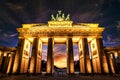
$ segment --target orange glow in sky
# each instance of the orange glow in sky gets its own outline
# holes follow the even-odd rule
[[[67,62],[66,55],[64,54],[56,54],[54,57],[54,65],[59,68],[63,68],[67,67]]]
[[[62,45],[58,44],[56,46],[55,44],[54,51],[54,65],[59,68],[63,68],[67,67],[67,56],[66,49],[66,45]],[[47,45],[45,45],[43,46],[42,55],[42,60],[48,61],[47,60]],[[72,46],[74,47],[74,61],[75,61],[79,60],[78,53],[78,49],[77,45]]]

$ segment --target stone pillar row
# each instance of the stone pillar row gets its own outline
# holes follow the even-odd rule
[[[110,72],[108,73],[113,74],[114,73],[119,74],[119,69],[116,63],[115,57],[114,53],[110,52],[108,53],[106,52],[107,61],[108,65],[108,68]]]
[[[7,70],[7,73],[17,74],[20,73],[28,73],[28,72],[32,74],[36,74],[41,73],[41,68],[42,52],[42,41],[38,38],[34,38],[33,42],[31,43],[32,47],[32,54],[30,59],[30,54],[30,53],[28,53],[29,55],[23,56],[28,52],[25,52],[25,46],[26,48],[25,42],[26,44],[26,39],[19,39],[18,48],[17,52],[16,53],[16,54],[11,55],[14,57],[10,58],[10,63],[13,63],[13,65],[9,64],[10,66],[9,65],[9,70],[8,70],[5,68],[3,68],[3,70],[4,74]],[[80,73],[86,74],[87,73],[94,73],[93,68],[94,68],[93,64],[94,64],[92,60],[90,60],[89,54],[89,50],[87,38],[81,38],[78,43],[79,51],[79,55],[80,69]],[[105,57],[104,53],[102,40],[101,38],[97,38],[96,41],[97,50],[98,58],[95,60],[99,63],[97,63],[97,67],[98,73],[106,73],[105,70],[107,71],[108,70],[108,66],[110,66],[111,65],[107,65],[106,59],[106,55]],[[47,58],[46,73],[49,74],[53,74],[54,72],[54,57],[53,59],[54,52],[53,54],[54,46],[54,39],[51,37],[48,38],[48,43]],[[72,39],[70,36],[69,39],[68,37],[66,41],[67,49],[66,47],[67,55],[67,73],[70,74],[74,74],[74,62],[73,45]],[[8,63],[8,61],[5,61],[5,63]],[[110,72],[111,74],[111,71]]]

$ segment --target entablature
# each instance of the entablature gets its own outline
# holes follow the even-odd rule
[[[40,36],[93,36],[97,35],[102,36],[102,31],[103,33],[104,28],[75,28],[71,27],[73,28],[17,28],[18,32],[19,32],[19,36],[31,36],[35,37]]]

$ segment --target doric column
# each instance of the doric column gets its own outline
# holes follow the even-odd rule
[[[4,53],[5,52],[1,51],[0,56],[0,71],[1,73],[2,64],[3,66],[2,62],[4,54]]]
[[[37,56],[37,58],[36,67],[37,65],[36,69],[36,73],[41,73],[41,69],[42,57],[42,42],[39,38],[38,45]]]
[[[88,45],[87,38],[81,38],[81,40],[79,42],[79,47],[80,45],[79,50],[79,54],[80,58],[79,56],[80,62],[80,73],[87,73],[87,62],[89,61],[90,64],[90,59],[88,59],[89,57],[89,52]]]
[[[37,57],[36,59],[37,55],[37,51],[38,47],[37,49],[38,43],[38,39],[36,38],[35,37],[32,43],[32,53],[30,61],[30,73],[35,74],[36,72],[36,63]]]
[[[102,64],[103,60],[102,61],[103,53],[103,44],[101,40],[101,38],[96,38],[97,47],[99,59],[100,67],[99,66],[100,70],[99,68],[100,72],[100,73],[104,73],[103,68],[103,62]]]
[[[97,49],[98,55],[99,59],[98,57],[100,66],[99,69],[99,73],[105,74],[103,73],[108,73],[108,65],[106,59],[106,57],[104,53],[103,43],[102,38],[96,38]],[[104,66],[106,67],[103,67]]]
[[[28,68],[30,55],[30,42],[29,38],[26,38],[25,41],[23,49],[21,62],[20,69],[20,73],[27,73],[28,72]]]
[[[41,73],[41,66],[42,52],[42,43],[39,38],[35,38],[33,41],[32,48],[32,54],[30,62],[30,73],[34,74],[39,73]]]
[[[112,74],[112,72],[110,60],[110,55],[111,54],[107,53],[107,51],[105,51],[106,58],[108,66],[109,74]]]
[[[47,57],[47,69],[46,70],[47,74],[53,74],[54,70],[54,66],[53,55],[53,51],[54,45],[53,38],[48,38],[48,44]]]
[[[5,61],[3,67],[2,73],[6,73],[7,71],[8,66],[10,58],[9,55],[11,54],[7,53],[7,55],[5,57]]]
[[[7,74],[12,74],[13,65],[15,57],[15,53],[10,53],[10,58],[7,70]]]
[[[112,53],[113,59],[112,58],[113,62],[114,69],[116,74],[120,73],[119,72],[118,66],[117,66],[114,53]]]
[[[20,72],[20,68],[22,56],[23,49],[25,40],[24,38],[20,39],[19,38],[17,49],[17,53],[16,51],[15,58],[13,68],[13,69],[12,73],[15,74],[21,73]]]
[[[73,45],[72,38],[68,38],[67,43],[67,73],[70,74],[74,74],[74,58],[73,49]]]

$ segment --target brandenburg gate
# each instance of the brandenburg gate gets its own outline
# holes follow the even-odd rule
[[[80,73],[86,74],[87,73],[109,73],[110,70],[106,58],[103,47],[102,37],[102,33],[104,30],[104,28],[103,27],[99,27],[99,24],[93,23],[80,23],[74,24],[73,21],[70,20],[70,15],[68,14],[65,18],[65,15],[59,11],[58,12],[56,15],[57,16],[51,15],[51,21],[47,21],[49,22],[46,24],[41,23],[39,24],[24,24],[23,23],[22,28],[17,28],[18,33],[19,31],[19,36],[18,49],[16,53],[15,58],[13,65],[12,73],[27,73],[29,69],[29,71],[32,75],[33,74],[41,73],[41,69],[42,51],[42,46],[43,44],[47,44],[48,45],[47,54],[47,58],[46,73],[49,74],[53,74],[54,72],[54,63],[53,59],[54,51],[54,45],[57,44],[66,44],[67,62],[67,73],[70,74],[74,74],[74,61],[73,46],[74,44],[78,44],[79,59],[80,69]],[[31,59],[30,57],[31,55]]]

